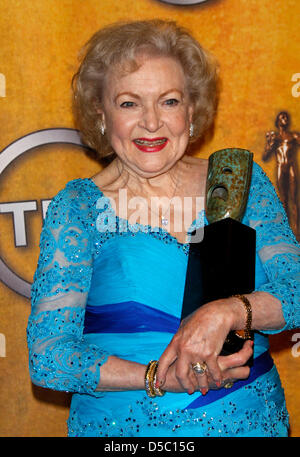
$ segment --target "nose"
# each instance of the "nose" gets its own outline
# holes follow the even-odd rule
[[[144,107],[143,114],[141,121],[141,126],[150,132],[154,132],[158,130],[162,126],[162,122],[161,120],[159,111],[155,106],[151,105],[151,106]]]

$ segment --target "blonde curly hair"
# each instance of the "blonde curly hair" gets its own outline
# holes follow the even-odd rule
[[[194,134],[191,141],[196,141],[212,123],[216,110],[218,95],[218,66],[215,60],[191,35],[185,28],[177,25],[174,21],[156,20],[146,20],[121,23],[114,23],[96,32],[82,49],[80,54],[81,62],[79,68],[72,81],[73,97],[73,107],[75,123],[82,135],[84,143],[97,152],[99,159],[108,157],[113,158],[115,154],[105,135],[101,135],[100,131],[102,120],[96,107],[101,108],[103,90],[106,74],[115,66],[118,71],[134,71],[138,69],[136,59],[138,54],[144,53],[150,56],[163,56],[175,58],[182,66],[185,76],[189,95],[194,107],[193,121],[194,129]]]

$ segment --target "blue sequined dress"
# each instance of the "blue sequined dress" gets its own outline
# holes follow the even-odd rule
[[[180,243],[164,230],[138,224],[130,225],[125,219],[117,218],[109,201],[91,179],[77,179],[68,183],[50,202],[40,240],[40,255],[32,287],[32,309],[27,326],[31,381],[40,386],[73,393],[68,424],[68,436],[175,436],[222,436],[287,436],[288,418],[283,391],[277,371],[268,351],[268,332],[255,332],[254,362],[249,379],[235,383],[233,388],[210,391],[204,397],[198,391],[191,395],[184,393],[168,393],[164,396],[151,399],[143,391],[95,392],[101,375],[101,366],[110,355],[146,364],[152,359],[158,359],[178,328],[183,295],[189,245]],[[299,247],[289,227],[285,213],[272,185],[260,167],[254,163],[250,193],[243,222],[257,230],[256,290],[269,292],[281,300],[287,329],[300,327],[299,278]],[[207,223],[202,212],[189,230]]]

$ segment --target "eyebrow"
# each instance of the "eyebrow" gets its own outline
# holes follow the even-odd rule
[[[137,94],[130,92],[122,92],[118,94],[117,94],[114,99],[114,102],[120,97],[125,95],[138,99],[142,98]],[[160,97],[161,98],[165,96],[170,93],[174,92],[178,92],[183,97],[184,95],[182,91],[176,88],[172,88],[161,94]]]

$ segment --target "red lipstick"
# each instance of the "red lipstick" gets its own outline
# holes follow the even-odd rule
[[[158,152],[162,150],[167,144],[168,143],[168,139],[164,137],[160,137],[158,138],[138,138],[134,140],[133,141],[134,145],[140,150],[143,152],[151,153],[152,152]]]

